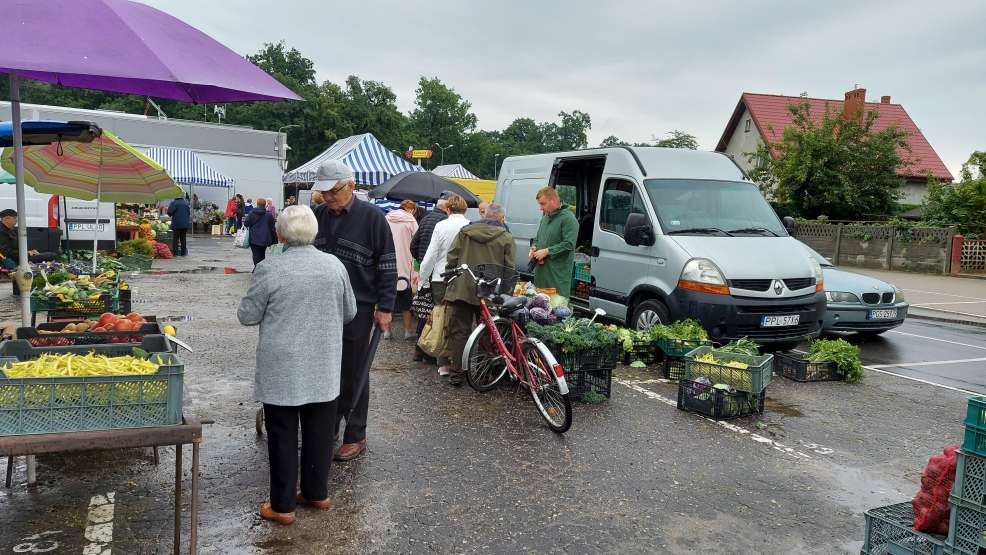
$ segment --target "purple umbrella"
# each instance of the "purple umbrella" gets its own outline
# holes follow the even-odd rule
[[[247,60],[198,30],[163,12],[145,5],[125,0],[13,0],[4,4],[3,47],[0,51],[0,72],[10,75],[17,191],[19,266],[16,274],[23,291],[32,277],[28,266],[23,178],[23,152],[21,126],[19,78],[23,77],[64,86],[156,97],[192,103],[210,103],[265,100],[300,100],[299,96]],[[22,316],[27,327],[30,321],[29,295],[22,295]]]

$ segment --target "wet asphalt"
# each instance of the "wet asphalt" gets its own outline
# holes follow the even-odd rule
[[[596,405],[576,403],[574,427],[562,437],[543,427],[528,395],[506,387],[485,395],[448,386],[433,369],[411,361],[412,344],[398,340],[383,342],[372,370],[369,452],[357,461],[333,465],[331,483],[335,508],[321,513],[299,509],[296,525],[285,528],[259,520],[256,510],[267,494],[266,443],[255,433],[252,388],[256,329],[238,326],[234,310],[249,281],[249,252],[233,248],[230,240],[195,237],[187,260],[155,261],[155,272],[132,277],[136,311],[176,319],[180,337],[192,344],[195,354],[185,353],[185,414],[216,421],[203,432],[200,553],[858,553],[863,539],[863,510],[912,498],[928,456],[961,439],[967,391],[986,392],[985,362],[940,362],[986,358],[986,330],[914,320],[882,337],[860,341],[867,370],[864,384],[794,383],[776,375],[768,389],[765,415],[718,424],[675,409],[676,385],[662,382],[656,370],[619,368],[609,401]],[[166,448],[156,468],[148,450],[123,450],[39,458],[39,484],[27,486],[23,460],[16,462],[14,487],[0,492],[0,552],[81,553],[89,542],[85,537],[91,497],[114,493],[111,547],[114,553],[168,553],[172,552],[174,449]],[[0,294],[0,317],[14,314],[7,290]],[[190,486],[190,453],[185,449],[185,492]]]

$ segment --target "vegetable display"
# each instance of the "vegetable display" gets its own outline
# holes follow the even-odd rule
[[[746,337],[740,338],[742,339],[732,341],[717,349],[720,352],[724,352],[748,355],[753,356],[758,356],[760,353],[758,344]]]
[[[738,361],[726,361],[718,359],[715,356],[712,352],[707,352],[695,357],[694,360],[701,362],[740,369],[744,370],[749,368],[748,364]]]
[[[527,333],[548,343],[564,352],[574,352],[601,349],[611,347],[617,342],[617,335],[603,325],[584,318],[570,318],[556,325],[543,325],[534,321],[529,323],[527,327]],[[532,313],[538,309],[532,309]]]
[[[677,321],[669,325],[659,324],[653,326],[644,332],[648,338],[652,340],[665,339],[676,341],[707,341],[709,338],[708,334],[699,322],[693,319],[686,319]]]
[[[13,379],[30,378],[74,377],[144,375],[156,373],[162,360],[158,355],[158,363],[142,358],[131,356],[110,357],[90,352],[84,355],[76,354],[65,354],[61,355],[46,353],[34,360],[12,363],[3,370],[7,378]]]
[[[811,362],[830,362],[835,364],[839,371],[845,374],[847,383],[860,383],[863,379],[864,371],[859,356],[860,351],[859,347],[853,345],[842,339],[829,340],[825,339],[816,339],[809,344],[809,351],[806,358]]]
[[[73,276],[65,272],[56,272],[57,283],[52,283],[44,270],[40,268],[39,273],[44,285],[33,290],[32,295],[40,299],[56,299],[64,303],[80,303],[86,301],[97,301],[104,294],[113,292],[117,287],[117,275],[115,271],[109,270],[104,272],[93,278],[86,276]]]

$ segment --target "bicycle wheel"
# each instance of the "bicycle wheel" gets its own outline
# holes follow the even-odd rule
[[[463,352],[463,367],[466,371],[466,377],[470,386],[478,392],[487,392],[494,388],[507,371],[505,361],[491,339],[486,326],[481,324],[470,335]],[[494,322],[508,350],[512,350],[511,326],[510,321],[496,316]]]
[[[531,388],[531,395],[538,410],[553,432],[563,433],[570,428],[572,421],[572,408],[567,389],[562,394],[561,379],[556,376],[549,362],[554,359],[543,343],[526,340],[522,346],[522,351],[534,377],[534,383]]]

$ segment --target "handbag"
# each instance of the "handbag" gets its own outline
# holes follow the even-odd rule
[[[431,322],[426,324],[417,343],[418,347],[426,354],[433,357],[444,356],[447,349],[447,341],[445,332],[446,306],[444,303],[434,307],[432,314]]]
[[[237,232],[234,238],[234,246],[240,248],[249,248],[250,244],[249,239],[250,234],[248,226],[242,226]]]
[[[413,297],[410,311],[416,316],[422,319],[426,318],[431,314],[434,307],[433,294],[430,288],[418,289],[417,294]]]

